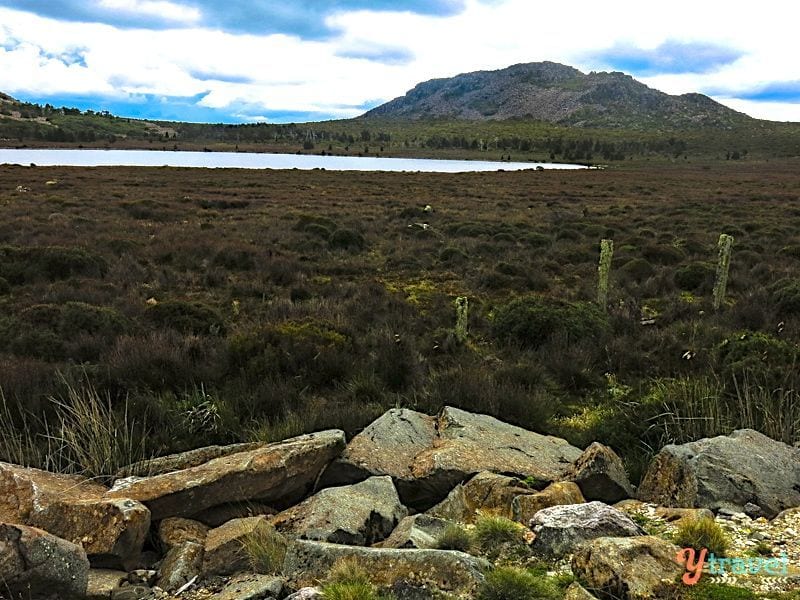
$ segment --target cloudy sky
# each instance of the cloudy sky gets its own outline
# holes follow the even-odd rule
[[[796,31],[800,18],[800,3],[772,0],[745,3],[734,0],[611,1],[451,0],[0,0],[0,90],[25,100],[113,112],[122,116],[209,122],[300,121],[350,117],[402,94],[421,81],[476,70],[501,68],[515,63],[548,60],[569,64],[583,70],[619,70],[667,93],[702,92],[733,108],[759,118],[800,121],[800,45]]]

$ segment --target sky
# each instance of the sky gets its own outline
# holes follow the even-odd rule
[[[800,37],[795,33],[800,19],[800,3],[771,0],[756,3],[737,0],[675,0],[657,3],[640,0],[547,2],[519,0],[0,0],[0,90],[21,100],[101,111],[128,117],[203,122],[296,122],[352,117],[408,91],[419,82],[470,71],[498,69],[517,63],[549,60],[573,66],[583,71],[622,71],[655,88],[671,94],[699,92],[755,118],[800,122]]]

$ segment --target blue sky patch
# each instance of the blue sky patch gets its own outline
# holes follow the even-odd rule
[[[354,47],[341,50],[336,55],[343,58],[363,59],[388,65],[404,65],[414,61],[414,53],[408,49],[396,47],[365,46],[363,47]]]
[[[0,0],[0,6],[21,10],[60,20],[103,23],[124,28],[142,28],[162,29],[176,27],[199,26],[231,32],[256,34],[260,35],[278,33],[293,35],[306,39],[321,39],[329,37],[335,33],[325,22],[326,17],[337,12],[360,10],[385,11],[407,11],[420,14],[445,17],[460,13],[464,8],[464,0],[228,0],[224,2],[217,0],[170,0],[174,4],[197,10],[202,14],[200,21],[183,23],[151,14],[122,12],[85,0]]]
[[[775,82],[751,90],[739,92],[735,95],[740,98],[765,102],[777,102],[800,103],[800,80]]]
[[[665,74],[705,73],[734,62],[743,56],[742,52],[734,48],[701,42],[684,42],[669,40],[653,49],[644,49],[628,44],[618,44],[608,49],[599,51],[588,57],[589,61],[599,64],[604,67],[622,71],[637,76],[651,76]]]

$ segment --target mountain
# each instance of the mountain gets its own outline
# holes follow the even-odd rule
[[[392,100],[367,112],[363,117],[411,120],[436,118],[443,119],[485,120],[528,119],[573,126],[641,128],[657,126],[684,127],[708,126],[727,127],[753,120],[747,116],[728,108],[701,94],[670,95],[651,88],[621,72],[593,72],[586,74],[572,67],[552,62],[540,62],[514,65],[501,70],[464,73],[451,78],[435,79],[417,85],[404,96]]]

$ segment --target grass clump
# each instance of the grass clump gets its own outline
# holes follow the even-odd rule
[[[682,520],[674,534],[674,542],[681,547],[690,547],[699,551],[704,548],[717,556],[724,556],[730,544],[729,537],[721,527],[712,518],[706,517],[697,519],[686,519]]]
[[[484,514],[477,518],[473,534],[475,542],[479,549],[489,556],[498,556],[509,550],[519,549],[527,546],[524,536],[524,527],[508,518],[494,515]]]
[[[281,572],[288,545],[287,539],[270,525],[266,525],[257,528],[241,540],[242,550],[248,558],[250,565],[254,572],[269,575],[274,575]]]
[[[164,327],[168,327],[183,333],[191,333],[197,335],[224,334],[224,326],[222,318],[214,309],[201,303],[176,300],[167,300],[148,307],[146,315],[154,324]]]
[[[469,532],[462,527],[456,524],[449,524],[439,536],[436,540],[436,548],[443,550],[454,550],[468,553],[472,545],[472,538]]]
[[[367,569],[357,557],[348,557],[337,560],[332,566],[327,578],[328,582],[322,589],[324,597],[329,600],[378,600],[379,597],[375,588],[370,581]]]
[[[561,597],[561,593],[557,585],[547,578],[538,576],[526,570],[516,567],[499,567],[486,574],[485,580],[479,588],[477,596],[478,600],[555,600]]]

